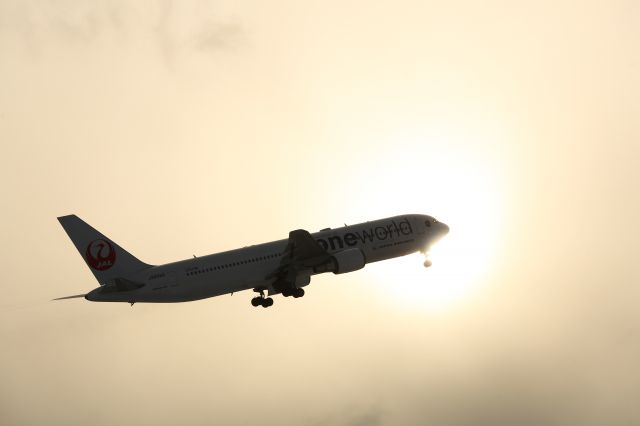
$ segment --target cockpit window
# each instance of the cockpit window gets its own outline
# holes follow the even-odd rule
[[[438,222],[435,218],[428,216],[428,220],[425,221],[425,226],[430,228],[432,223],[436,223]]]

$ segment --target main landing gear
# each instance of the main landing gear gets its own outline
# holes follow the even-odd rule
[[[254,291],[259,292],[261,296],[254,297],[251,301],[252,306],[256,307],[261,305],[264,309],[271,306],[275,303],[271,297],[265,297],[264,290],[265,289],[254,289]]]
[[[265,297],[265,288],[257,288],[253,290],[261,295],[254,297],[251,301],[252,306],[256,307],[261,306],[265,308],[272,306],[275,303],[271,297]],[[303,297],[305,293],[304,289],[300,288],[287,288],[282,291],[282,295],[286,297],[291,297],[298,298]]]
[[[294,298],[298,298],[303,297],[305,293],[304,289],[300,288],[295,288],[291,289],[285,289],[281,292],[284,297],[288,297],[293,296]]]

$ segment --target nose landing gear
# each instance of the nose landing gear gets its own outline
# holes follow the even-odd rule
[[[425,260],[423,264],[424,267],[427,268],[431,266],[432,266],[432,262],[429,258],[430,254],[427,250],[421,252],[425,255]]]
[[[261,296],[254,297],[251,301],[252,306],[256,307],[261,305],[264,309],[271,306],[275,303],[271,297],[265,297],[264,290],[265,289],[254,289],[254,291],[259,292]]]

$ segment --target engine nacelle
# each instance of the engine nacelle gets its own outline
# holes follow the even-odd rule
[[[310,284],[310,279],[311,281],[310,275],[304,274],[298,274],[295,279],[294,285],[296,288],[300,288],[309,284]]]
[[[334,254],[331,260],[331,265],[329,270],[335,274],[339,274],[351,272],[364,268],[366,262],[364,254],[359,248],[352,248],[350,249],[344,250]]]

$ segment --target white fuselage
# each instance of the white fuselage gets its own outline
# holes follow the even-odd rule
[[[265,288],[272,292],[273,272],[278,269],[288,243],[287,239],[275,241],[152,267],[126,278],[145,285],[141,288],[121,294],[117,292],[92,296],[93,291],[86,297],[90,300],[140,302],[180,302],[201,299],[254,288]],[[324,230],[310,235],[331,254],[350,248],[359,248],[364,254],[367,263],[403,256],[418,251],[425,251],[439,236],[434,227],[426,224],[431,217],[417,214],[397,216],[370,222]]]

